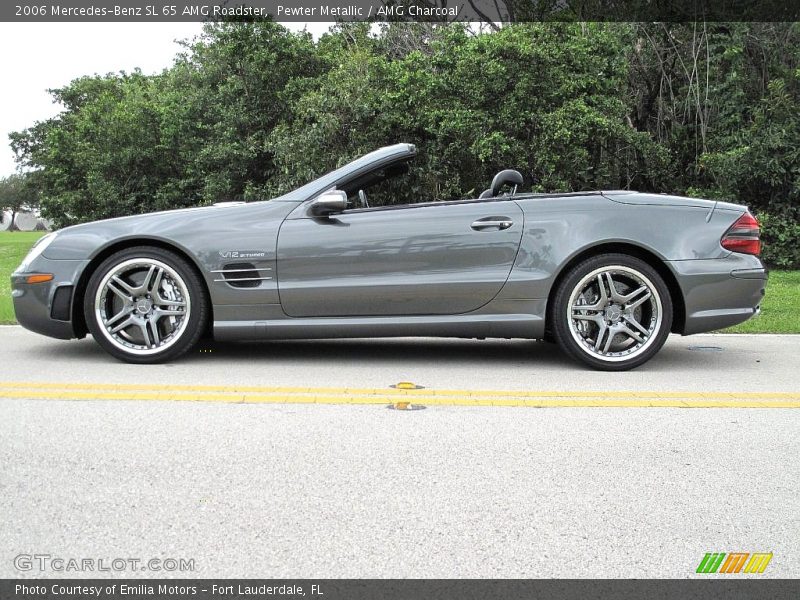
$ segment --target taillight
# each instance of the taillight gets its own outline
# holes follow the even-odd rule
[[[747,254],[759,255],[761,250],[760,235],[760,231],[758,221],[749,212],[745,212],[726,232],[721,239],[720,244],[725,248],[731,251]]]

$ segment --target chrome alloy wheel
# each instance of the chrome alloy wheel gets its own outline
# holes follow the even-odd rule
[[[655,285],[642,273],[632,268],[620,265],[601,267],[589,273],[574,287],[567,306],[570,333],[584,352],[603,361],[614,362],[628,360],[641,354],[651,345],[660,330],[663,318],[662,301]]]
[[[94,304],[95,315],[103,335],[116,346],[128,353],[139,355],[147,355],[161,352],[173,345],[185,332],[191,311],[191,300],[186,283],[174,269],[161,261],[151,258],[132,258],[114,266],[103,278],[98,286]]]

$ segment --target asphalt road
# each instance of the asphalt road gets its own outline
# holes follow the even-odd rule
[[[797,352],[800,339],[789,336],[673,336],[659,356],[636,372],[613,374],[586,371],[543,343],[411,340],[306,342],[210,346],[174,364],[148,367],[125,366],[105,356],[91,341],[57,342],[7,326],[0,335],[0,577],[37,576],[352,577],[691,577],[706,552],[773,552],[773,559],[761,577],[799,577],[800,569],[800,409],[780,407],[800,405]],[[194,571],[166,573],[126,569],[116,573],[17,571],[13,561],[18,554],[47,554],[55,558],[195,559]],[[421,394],[460,389],[468,399],[450,406],[431,402],[421,411],[387,410],[385,403],[365,404],[357,389],[381,390],[403,379],[425,386]],[[267,393],[240,401],[175,402],[159,391],[197,386],[240,386],[286,386],[295,389],[281,403]],[[469,405],[468,398],[517,398],[557,391],[600,401],[599,405],[539,409]],[[729,408],[645,408],[653,397],[677,397]],[[328,387],[332,404],[308,404],[307,388]],[[117,385],[118,398],[89,400],[91,389]],[[628,408],[602,407],[608,398],[627,402]],[[755,399],[762,408],[744,408]]]

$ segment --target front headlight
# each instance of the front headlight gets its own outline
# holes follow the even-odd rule
[[[31,263],[42,254],[47,247],[54,241],[57,235],[57,232],[53,232],[44,236],[37,241],[31,249],[15,272],[20,273],[27,271]]]

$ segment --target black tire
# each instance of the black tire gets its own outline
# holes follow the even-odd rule
[[[548,313],[548,325],[560,347],[572,358],[598,370],[617,371],[632,369],[645,363],[661,349],[671,331],[673,316],[672,299],[668,288],[663,279],[655,269],[643,260],[626,254],[610,253],[592,257],[578,264],[569,271],[559,285]],[[619,300],[627,295],[634,297],[626,303]],[[606,272],[611,277],[611,287],[606,278]],[[605,288],[601,290],[601,282],[605,282]]]
[[[84,314],[88,330],[101,347],[117,359],[133,364],[153,364],[174,360],[193,348],[207,329],[210,313],[210,303],[205,285],[192,266],[182,257],[172,251],[150,246],[138,246],[117,252],[102,262],[90,277],[84,299]],[[114,327],[105,325],[103,319],[115,301],[120,306],[116,327],[129,319],[138,319],[137,323],[147,321],[145,325],[130,325],[120,332],[112,333]],[[151,280],[157,288],[139,295],[129,293],[133,284],[145,285],[134,289],[141,291],[150,287],[148,280],[155,271]],[[162,293],[167,288],[172,299],[165,299]],[[131,297],[133,302],[123,299],[122,295]],[[133,281],[140,273],[142,281]],[[148,306],[150,312],[139,312]],[[135,338],[136,334],[141,336],[141,343]],[[168,317],[160,314],[168,310]],[[116,283],[122,276],[123,284]]]

